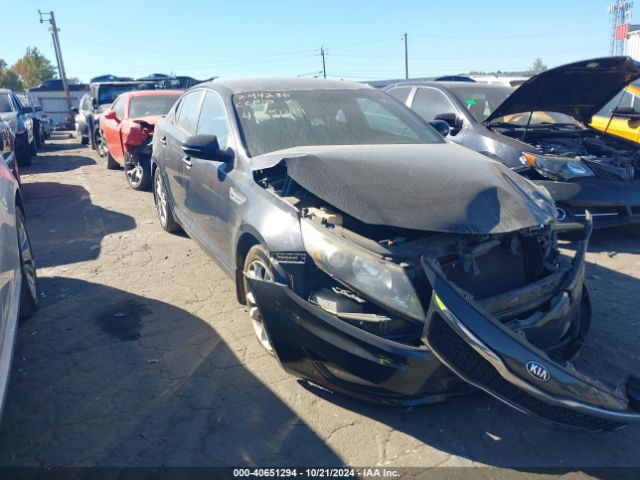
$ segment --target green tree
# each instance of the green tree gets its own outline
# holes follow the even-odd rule
[[[534,74],[538,74],[546,70],[547,70],[547,66],[545,65],[540,57],[537,57],[534,61],[530,69],[530,71]]]
[[[11,67],[11,71],[20,78],[26,88],[34,87],[55,76],[55,69],[47,58],[35,47],[28,47],[25,55],[21,58]]]
[[[8,88],[14,90],[21,90],[25,88],[19,77],[12,71],[8,67],[8,65],[4,59],[0,59],[0,88]]]

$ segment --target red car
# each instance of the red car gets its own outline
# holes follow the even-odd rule
[[[136,190],[147,190],[150,186],[150,160],[152,145],[152,136],[156,122],[167,114],[175,102],[184,92],[176,90],[146,90],[126,92],[120,95],[115,99],[109,110],[105,111],[100,117],[101,144],[98,151],[105,158],[107,169],[117,169],[123,166],[129,186]]]

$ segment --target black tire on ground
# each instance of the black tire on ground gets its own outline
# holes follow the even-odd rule
[[[100,132],[98,128],[96,128],[90,138],[91,146],[91,148],[97,151],[99,150],[100,134]]]
[[[44,142],[44,136],[42,132],[42,128],[40,124],[38,123],[39,124],[34,124],[34,139],[35,145],[37,149],[41,148]]]
[[[170,233],[176,232],[180,230],[180,227],[174,218],[168,196],[160,170],[156,168],[153,179],[153,188],[154,200],[160,224],[164,230]]]
[[[89,138],[85,136],[81,136],[81,144],[84,145],[88,145],[89,143]]]
[[[150,160],[148,158],[144,157],[138,159],[134,159],[129,153],[125,153],[124,169],[125,176],[130,187],[135,190],[140,191],[149,190],[151,182],[150,178],[151,174]]]
[[[15,150],[16,158],[17,162],[20,167],[25,167],[31,165],[31,156],[29,151],[29,147],[26,135],[26,133],[22,133],[24,134],[17,135],[15,139]]]
[[[37,156],[37,148],[35,138],[34,136],[34,139],[29,145],[28,149],[29,153],[32,158]]]
[[[243,268],[244,273],[243,278],[246,302],[249,312],[250,320],[257,340],[266,351],[273,355],[274,351],[268,333],[264,327],[261,315],[249,286],[246,276],[254,276],[266,280],[274,280],[279,277],[274,270],[271,262],[269,253],[266,248],[259,244],[251,247],[246,256]]]
[[[20,317],[25,318],[31,316],[38,308],[38,288],[36,267],[31,246],[31,240],[27,229],[23,212],[18,208],[16,208],[16,227],[18,238],[19,257],[20,261],[22,278],[21,288],[20,309]]]

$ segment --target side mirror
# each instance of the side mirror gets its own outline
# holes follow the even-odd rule
[[[228,162],[232,160],[232,156],[228,152],[221,150],[216,135],[211,135],[202,134],[184,138],[181,147],[186,155],[201,159],[210,160],[214,160],[224,162]]]
[[[445,113],[434,116],[434,120],[441,120],[446,122],[449,126],[453,134],[457,133],[463,126],[463,122],[461,118],[460,118],[454,113]]]
[[[34,111],[37,112],[41,112],[43,109],[43,107],[39,105],[35,105],[37,106],[34,106]]]
[[[104,112],[104,118],[111,120],[119,121],[119,120],[114,110],[109,109]]]
[[[443,120],[437,119],[429,122],[431,126],[435,128],[441,136],[445,137],[449,134],[450,130],[449,124]]]
[[[25,106],[21,108],[21,113],[33,113],[33,108],[30,106]]]
[[[71,110],[73,113],[77,114],[79,113],[79,109],[76,107],[72,107]]]

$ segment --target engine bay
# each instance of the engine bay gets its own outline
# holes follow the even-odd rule
[[[610,177],[625,180],[640,179],[640,148],[635,148],[627,142],[603,135],[598,134],[594,131],[582,131],[576,132],[553,132],[537,131],[529,132],[525,141],[533,146],[544,154],[578,159],[586,163],[598,177]]]

